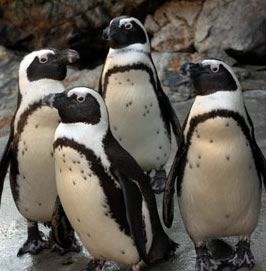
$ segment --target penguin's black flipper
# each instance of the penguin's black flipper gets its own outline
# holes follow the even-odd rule
[[[266,160],[263,154],[256,141],[254,129],[254,126],[251,118],[247,110],[246,106],[245,105],[245,109],[248,121],[251,128],[251,137],[252,146],[251,146],[254,157],[255,162],[257,170],[259,175],[262,179],[264,184],[265,190],[266,188]]]
[[[181,127],[180,122],[173,108],[169,99],[163,90],[153,61],[152,58],[150,58],[153,65],[156,76],[157,85],[157,89],[156,94],[158,95],[158,99],[160,107],[162,111],[162,114],[165,114],[168,121],[171,124],[173,132],[174,133],[177,145],[179,147],[182,141],[182,131]]]
[[[72,245],[75,237],[74,236],[74,231],[65,213],[60,200],[58,196],[57,196],[51,222],[52,232],[51,230],[51,235],[54,241],[61,247],[65,249],[69,249]]]
[[[7,142],[3,153],[1,158],[0,165],[0,205],[1,203],[1,199],[4,185],[4,181],[7,173],[7,171],[11,160],[12,152],[13,132],[11,130],[9,138]]]
[[[174,201],[173,196],[175,192],[175,183],[176,179],[180,179],[181,178],[177,178],[179,173],[180,167],[183,161],[184,154],[186,153],[184,142],[182,141],[177,151],[168,176],[166,184],[165,189],[163,200],[163,219],[165,224],[169,229],[171,226],[173,221],[174,215]],[[180,191],[181,185],[177,184],[177,189],[179,189]],[[180,192],[179,190],[178,193]]]
[[[116,168],[113,173],[119,182],[121,186],[123,193],[126,209],[127,220],[129,225],[130,231],[134,239],[136,246],[141,258],[145,263],[149,263],[147,254],[146,249],[146,244],[145,240],[146,238],[144,232],[145,227],[142,214],[142,201],[143,201],[140,190],[136,183],[120,172]]]

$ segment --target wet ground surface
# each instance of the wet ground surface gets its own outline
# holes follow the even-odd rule
[[[64,256],[60,256],[48,250],[41,252],[38,256],[25,255],[20,258],[16,256],[18,250],[25,240],[26,236],[26,224],[24,219],[17,211],[10,193],[10,189],[8,180],[6,180],[0,211],[0,271],[81,271],[85,270],[89,259],[88,253],[84,250],[78,254],[68,254]],[[173,240],[181,244],[174,257],[165,262],[146,268],[146,270],[161,271],[193,271],[195,263],[195,256],[193,244],[185,231],[179,212],[178,207],[176,203],[175,214],[175,219],[171,229],[167,231]],[[257,141],[266,156],[266,92],[254,92],[245,93],[245,98],[247,106],[254,123]],[[253,271],[266,271],[266,194],[263,192],[261,215],[258,225],[252,237],[251,247],[256,259],[256,265]],[[191,105],[191,101],[176,103],[176,109],[182,123]],[[120,266],[114,263],[107,262],[103,269],[104,271],[129,270],[127,266]],[[3,136],[0,140],[0,152],[2,152],[7,138]],[[161,213],[162,194],[157,197],[158,205]],[[237,242],[236,238],[231,238],[227,240],[233,244]],[[47,235],[48,229],[40,227]],[[171,162],[170,160],[168,164],[168,170]]]

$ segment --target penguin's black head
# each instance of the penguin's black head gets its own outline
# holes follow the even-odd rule
[[[108,41],[109,42],[109,46],[114,49],[118,49],[126,47],[130,45],[139,43],[140,44],[144,44],[148,43],[148,37],[145,29],[142,23],[137,19],[133,17],[122,16],[114,18],[109,25],[103,32],[103,39]]]
[[[186,63],[181,65],[180,69],[180,73],[184,75],[189,76],[192,80],[193,85],[196,93],[196,95],[208,95],[218,91],[235,91],[238,89],[239,83],[235,75],[230,67],[222,61],[214,59],[209,59],[194,63]]]
[[[67,65],[72,63],[79,59],[79,54],[75,50],[67,49],[61,51],[56,49],[44,49],[32,52],[24,57],[20,65],[19,74],[21,81],[23,78],[30,82],[42,79],[64,80],[67,72]]]
[[[76,123],[80,122],[95,125],[103,121],[108,123],[108,119],[107,110],[104,102],[101,96],[95,91],[89,88],[85,87],[73,87],[75,88],[68,89],[61,93],[47,95],[43,100],[43,103],[49,106],[57,109],[61,120],[64,123]]]

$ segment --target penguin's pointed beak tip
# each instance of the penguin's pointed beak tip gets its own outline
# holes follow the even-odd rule
[[[80,56],[78,52],[74,50],[70,49],[68,49],[67,54],[67,58],[69,63],[71,64],[75,62],[80,59]]]
[[[51,107],[52,109],[54,106],[54,99],[55,95],[54,94],[50,94],[46,96],[42,99],[42,105]]]
[[[193,64],[191,63],[185,63],[181,65],[179,71],[181,75],[186,76],[191,76],[191,74],[190,70]]]
[[[105,28],[102,33],[102,39],[107,41],[110,40],[109,26]]]

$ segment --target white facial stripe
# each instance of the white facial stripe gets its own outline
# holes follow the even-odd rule
[[[44,49],[43,50],[35,51],[25,56],[22,61],[21,60],[19,71],[21,77],[21,73],[27,72],[26,71],[27,69],[30,65],[36,56],[40,59],[42,56],[47,57],[48,54],[54,54],[56,53],[52,50]]]
[[[126,24],[129,23],[131,23],[133,21],[141,27],[146,34],[146,30],[141,22],[137,19],[133,17],[129,17],[131,18],[125,18],[120,20],[119,25],[119,27],[121,27]]]
[[[207,60],[203,60],[202,63],[205,67],[205,65],[209,65],[212,68],[216,66],[218,66],[223,65],[225,69],[229,71],[230,75],[231,74],[235,81],[237,85],[238,89],[242,90],[241,89],[241,87],[238,79],[230,66],[223,62],[218,60],[212,59],[205,59]]]
[[[109,121],[106,106],[100,94],[94,90],[86,87],[76,87],[67,92],[67,97],[70,97],[75,94],[78,97],[87,97],[85,96],[89,94],[91,95],[97,100],[100,106],[101,116],[101,121],[105,122]]]

